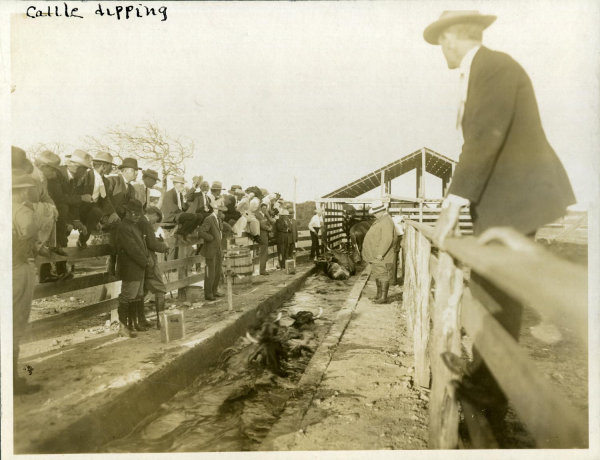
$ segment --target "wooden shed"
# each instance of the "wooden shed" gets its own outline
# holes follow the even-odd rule
[[[344,208],[350,205],[358,209],[356,214],[358,218],[368,219],[368,210],[373,201],[380,200],[389,205],[388,209],[391,215],[402,214],[419,222],[434,223],[439,216],[441,199],[432,199],[427,197],[424,177],[426,172],[438,177],[442,182],[442,189],[444,196],[450,183],[456,165],[456,161],[432,150],[424,147],[405,156],[325,195],[320,199],[315,201],[325,210],[324,216],[325,228],[323,235],[329,247],[337,247],[347,241],[347,235],[343,228]],[[416,169],[416,198],[399,196],[392,193],[392,180],[402,176]],[[469,233],[472,226],[468,210],[464,210],[461,214],[461,228],[464,233]],[[380,188],[380,198],[359,198],[363,195],[377,188]]]

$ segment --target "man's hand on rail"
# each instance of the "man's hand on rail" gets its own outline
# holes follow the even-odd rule
[[[463,207],[455,203],[450,202],[448,207],[442,209],[438,220],[434,230],[433,241],[436,246],[441,249],[444,249],[445,239],[449,236],[458,236],[462,235],[458,226],[460,210]]]
[[[512,228],[508,227],[495,227],[487,230],[478,238],[478,242],[483,245],[493,242],[497,242],[515,251],[528,254],[534,254],[540,251],[541,248],[528,238]]]

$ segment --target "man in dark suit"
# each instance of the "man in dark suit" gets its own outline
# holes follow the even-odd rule
[[[197,220],[197,225],[201,225],[206,217],[213,213],[213,209],[208,196],[209,188],[209,183],[202,180],[202,176],[197,176],[193,178],[193,186],[187,193],[185,198],[188,205],[187,212],[196,214]]]
[[[268,207],[266,203],[262,203],[259,211],[256,212],[256,217],[260,224],[260,241],[259,246],[260,254],[259,271],[260,275],[269,275],[266,270],[268,258],[269,238],[269,233],[273,231],[273,225],[275,224],[275,220],[270,218],[267,213],[268,211]]]
[[[142,232],[138,226],[138,222],[143,215],[142,204],[137,199],[132,199],[124,206],[125,216],[118,227],[117,234],[117,262],[116,269],[118,278],[122,280],[122,284],[119,299],[118,311],[120,326],[119,334],[128,337],[136,337],[134,330],[143,331],[148,330],[138,325],[136,320],[137,306],[141,300],[143,306],[144,282],[147,271],[153,272],[154,266],[154,261],[150,255]]]
[[[174,186],[172,189],[166,192],[162,204],[163,222],[174,222],[178,224],[178,228],[174,236],[186,244],[190,244],[187,238],[197,227],[197,217],[195,213],[186,212],[189,207],[184,198],[184,191],[185,179],[181,176],[174,176],[172,181]]]
[[[424,38],[429,44],[440,45],[449,68],[461,70],[461,94],[456,128],[462,128],[464,145],[434,233],[434,243],[443,249],[446,237],[457,232],[460,207],[469,205],[476,237],[491,227],[510,227],[525,235],[533,236],[538,228],[565,215],[567,207],[576,202],[567,174],[545,136],[531,82],[523,68],[507,54],[491,50],[481,45],[483,30],[494,22],[496,16],[485,16],[473,11],[448,11],[424,30]],[[484,410],[492,423],[502,420],[506,409],[506,400],[476,350],[470,379],[463,380],[457,391]],[[470,284],[474,297],[481,297],[483,289],[501,305],[503,309],[494,316],[514,338],[518,339],[523,307],[476,273],[472,273]]]
[[[246,194],[245,193],[240,185],[232,185],[229,191],[229,198],[226,202],[227,211],[225,213],[224,211],[225,221],[232,225],[233,225],[240,219],[242,215],[237,209],[237,205],[242,197]]]
[[[205,273],[204,284],[205,300],[210,301],[214,301],[216,297],[223,297],[224,295],[218,292],[218,286],[221,278],[222,270],[222,261],[223,257],[221,248],[223,232],[231,231],[231,227],[222,221],[222,212],[227,209],[223,206],[217,206],[211,215],[207,216],[203,223],[199,228],[198,235],[205,240],[200,253],[205,259]],[[220,210],[221,216],[218,215]]]
[[[285,261],[289,259],[292,255],[290,252],[290,248],[293,244],[293,238],[292,234],[293,228],[293,223],[287,208],[283,207],[279,212],[279,217],[277,218],[275,226],[276,230],[276,237],[278,257],[279,267],[281,270],[285,269]]]
[[[132,158],[125,158],[118,167],[119,171],[119,175],[107,177],[109,190],[108,193],[112,204],[118,216],[122,221],[126,214],[126,207],[130,200],[135,198],[135,192],[133,184],[137,177],[138,171],[141,170],[136,159]],[[117,244],[117,233],[118,225],[111,225],[109,229],[109,244],[115,251]],[[108,262],[108,273],[114,276],[115,272],[116,255],[110,255]]]
[[[87,171],[81,182],[76,188],[76,193],[83,195],[91,195],[91,201],[82,203],[79,208],[79,214],[82,222],[88,230],[86,234],[80,234],[77,244],[78,248],[86,248],[91,232],[97,229],[99,222],[108,225],[118,224],[120,219],[112,204],[109,192],[110,187],[109,182],[105,175],[110,173],[114,165],[112,155],[107,152],[98,152],[92,162],[93,168]]]
[[[150,205],[150,192],[156,185],[160,180],[159,176],[157,172],[151,169],[147,169],[142,171],[142,183],[134,184],[133,185],[135,191],[136,197],[142,204],[144,211],[145,212]]]

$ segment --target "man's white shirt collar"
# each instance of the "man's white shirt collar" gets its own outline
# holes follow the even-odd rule
[[[471,65],[475,55],[477,52],[482,46],[481,44],[474,47],[466,53],[461,62],[459,67],[461,74],[468,74],[470,71]]]

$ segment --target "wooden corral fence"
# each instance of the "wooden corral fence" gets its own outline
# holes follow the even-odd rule
[[[459,447],[459,402],[473,448],[497,448],[497,443],[485,417],[467,402],[457,400],[449,381],[458,378],[443,363],[442,354],[449,351],[461,357],[461,326],[465,330],[520,418],[540,448],[584,448],[588,446],[588,422],[584,415],[573,408],[538,370],[533,362],[491,314],[501,308],[489,295],[483,303],[472,295],[473,290],[486,294],[484,288],[471,279],[468,287],[464,285],[461,264],[465,264],[513,298],[536,309],[558,325],[569,328],[587,344],[587,269],[558,258],[543,248],[529,252],[517,251],[508,247],[480,245],[474,237],[448,238],[445,251],[432,255],[432,226],[407,220],[405,236],[405,275],[403,300],[409,324],[408,331],[413,336],[415,355],[415,384],[427,388],[431,387],[429,407],[429,448],[450,449]]]
[[[574,212],[569,213],[561,219],[551,224],[545,226],[538,230],[536,237],[537,240],[546,240],[550,242],[556,242],[586,245],[588,242],[588,214],[586,211],[582,212]]]
[[[66,281],[37,284],[34,291],[33,300],[71,293],[88,288],[106,286],[112,297],[66,312],[57,314],[30,322],[27,329],[26,340],[33,340],[36,333],[60,327],[99,315],[109,313],[118,307],[118,282],[104,270],[100,272],[78,276]],[[162,254],[158,254],[159,264],[168,292],[178,291],[178,299],[186,300],[187,287],[204,280],[204,257],[195,254],[194,245],[202,241],[191,235],[192,245],[186,245],[169,234],[175,224],[156,224],[155,229],[162,227],[165,232],[165,242],[169,245],[170,253],[169,261]],[[82,249],[75,247],[64,247],[67,257],[54,254],[49,258],[39,257],[35,261],[38,267],[44,263],[66,261],[70,265],[87,264],[91,261],[98,267],[99,262],[111,254],[111,247],[107,244],[98,244]],[[254,273],[258,274],[259,257],[256,252],[258,248],[248,237],[223,239],[223,249],[234,247],[245,247],[254,251],[253,256]],[[302,257],[308,254],[311,244],[309,230],[299,231],[297,256]],[[274,266],[277,255],[276,243],[273,239],[269,245],[269,257],[268,268]],[[203,270],[194,273],[192,269],[200,262]]]

